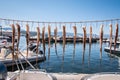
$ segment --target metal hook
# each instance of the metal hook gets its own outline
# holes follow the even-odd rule
[[[76,27],[76,23],[74,23],[75,25]]]
[[[13,20],[13,25],[15,22],[15,20]]]
[[[32,22],[32,29],[34,25],[34,22]]]
[[[2,24],[2,20],[0,18],[0,26]]]
[[[57,27],[57,23],[55,21],[55,27]]]
[[[116,23],[117,22],[118,25],[119,20],[117,19]]]
[[[41,23],[43,24],[43,27],[45,27],[45,22]]]
[[[60,22],[59,27],[61,30],[61,24]]]
[[[28,26],[28,21],[26,23]]]
[[[39,26],[39,21],[38,23],[38,28]]]
[[[21,20],[21,27],[23,27],[23,22]]]
[[[72,23],[70,23],[70,30],[72,26]]]

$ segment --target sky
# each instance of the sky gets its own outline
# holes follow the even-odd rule
[[[0,12],[1,18],[19,19],[30,20],[48,21],[73,21],[90,20],[96,20],[107,19],[116,18],[120,18],[120,0],[0,0]]]
[[[14,19],[25,20],[43,21],[49,22],[47,21],[54,22],[61,22],[78,21],[94,20],[98,20],[111,19],[120,18],[120,0],[0,0],[0,18]]]

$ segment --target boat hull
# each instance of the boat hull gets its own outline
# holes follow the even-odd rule
[[[109,51],[111,51],[112,54],[120,54],[120,49],[113,50],[115,49],[113,48],[111,48],[111,50],[110,49],[110,47],[105,47],[104,50],[105,51],[109,53],[111,52]]]

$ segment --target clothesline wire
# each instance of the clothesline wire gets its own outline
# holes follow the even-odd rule
[[[20,22],[32,23],[36,23],[49,24],[67,24],[71,23],[75,24],[80,23],[90,23],[99,22],[103,22],[116,21],[118,22],[120,19],[113,19],[101,20],[97,20],[89,21],[85,21],[71,22],[48,22],[40,21],[42,22],[38,21],[34,21],[20,20],[10,19],[6,19],[0,18],[0,20],[7,21]]]

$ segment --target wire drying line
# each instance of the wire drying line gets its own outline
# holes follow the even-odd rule
[[[45,23],[50,24],[61,24],[74,23],[89,23],[93,22],[91,23],[96,22],[104,22],[113,21],[117,21],[117,23],[120,19],[120,18],[116,19],[112,19],[102,20],[95,20],[91,21],[93,20],[89,21],[84,21],[72,22],[48,22],[40,21],[42,22],[38,21],[33,21],[21,20],[12,19],[8,19],[0,18],[0,20],[9,21],[17,22],[21,22],[32,23],[32,22],[35,23],[42,23],[47,24]]]

